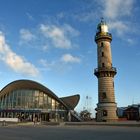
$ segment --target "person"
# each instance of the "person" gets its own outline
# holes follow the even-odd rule
[[[35,126],[36,123],[36,117],[33,117],[33,122]]]
[[[2,126],[6,126],[6,122],[7,121],[3,120]]]

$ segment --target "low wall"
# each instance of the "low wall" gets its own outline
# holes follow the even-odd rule
[[[0,118],[0,122],[4,122],[2,121],[9,122],[18,122],[18,118]]]
[[[67,125],[71,126],[69,125],[74,126],[81,126],[79,125],[83,126],[81,125],[85,126],[88,125],[86,126],[92,125],[96,125],[97,127],[97,125],[112,126],[129,126],[133,127],[131,126],[136,127],[140,127],[140,122],[132,121],[123,121],[125,122],[121,121],[123,122],[65,122],[65,125]]]

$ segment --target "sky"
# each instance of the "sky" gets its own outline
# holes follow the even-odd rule
[[[80,94],[80,101],[75,110],[80,111],[86,108],[95,114],[94,110],[98,101],[98,83],[97,79],[94,75],[94,70],[97,66],[97,47],[94,38],[96,32],[97,26],[103,16],[109,27],[109,32],[112,34],[113,38],[111,45],[112,52],[113,66],[117,68],[117,74],[114,79],[115,85],[115,94],[117,105],[118,107],[127,106],[133,103],[140,103],[140,48],[139,44],[140,36],[140,0],[0,0],[0,90],[9,83],[15,80],[24,79],[34,80],[44,85],[55,93],[59,97],[69,96],[76,94]]]

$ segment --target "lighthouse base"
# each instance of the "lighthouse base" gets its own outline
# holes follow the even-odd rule
[[[116,103],[98,103],[97,106],[97,111],[96,109],[97,113],[96,120],[99,122],[113,122],[118,120],[117,113],[116,114],[117,110],[117,106]]]

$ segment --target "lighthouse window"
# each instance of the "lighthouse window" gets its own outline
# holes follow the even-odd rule
[[[104,52],[102,52],[102,57],[104,57]]]
[[[107,98],[106,92],[103,92],[102,94],[102,98],[105,99]]]
[[[105,46],[104,45],[103,41],[102,43],[101,41],[101,47]]]
[[[107,110],[103,110],[103,116],[107,116]]]
[[[102,67],[105,67],[105,65],[106,64],[102,63]]]

